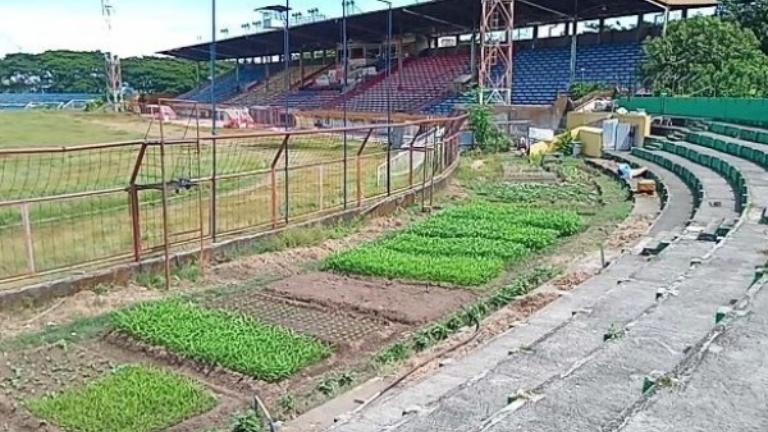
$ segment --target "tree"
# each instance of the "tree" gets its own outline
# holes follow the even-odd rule
[[[734,19],[743,27],[751,30],[761,41],[761,47],[764,53],[768,54],[768,0],[721,0],[724,16]]]
[[[653,39],[646,45],[647,59],[641,69],[646,82],[655,92],[687,96],[750,97],[768,97],[768,58],[760,49],[759,41],[753,32],[742,28],[735,22],[714,17],[699,17],[670,23],[666,37]]]
[[[105,66],[104,52],[96,51],[83,52],[62,50],[44,52],[40,54],[10,54],[0,60],[0,92],[90,93],[95,94],[103,93],[106,89]],[[135,89],[143,93],[180,94],[193,89],[198,83],[198,71],[195,62],[170,58],[152,57],[130,57],[122,60],[123,81]],[[220,62],[219,73],[227,73],[233,69],[233,62]],[[204,70],[202,80],[207,79],[207,66]]]

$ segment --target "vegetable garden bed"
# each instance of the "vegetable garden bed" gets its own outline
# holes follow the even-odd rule
[[[465,286],[477,286],[485,284],[499,276],[508,265],[521,261],[532,252],[554,245],[558,238],[574,234],[582,228],[583,220],[575,213],[568,211],[522,207],[506,204],[474,202],[446,210],[427,220],[390,237],[353,250],[334,255],[326,263],[326,268],[337,272],[411,280],[441,282]]]
[[[26,403],[27,407],[35,414],[52,422],[64,429],[82,432],[147,432],[165,429],[181,422],[188,418],[208,411],[216,405],[216,398],[200,385],[185,377],[157,369],[140,366],[126,366],[117,369],[110,375],[92,382],[83,387],[66,391],[58,395],[46,397]]]
[[[149,344],[165,347],[187,358],[221,366],[269,382],[279,381],[292,375],[309,365],[330,356],[331,347],[311,337],[302,335],[288,329],[263,323],[245,315],[217,310],[207,309],[185,300],[171,299],[163,301],[140,305],[117,314],[115,321],[116,329]]]

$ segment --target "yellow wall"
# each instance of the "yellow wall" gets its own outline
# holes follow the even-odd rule
[[[602,156],[603,140],[603,133],[601,129],[590,127],[584,127],[579,129],[579,133],[578,140],[582,142],[583,147],[582,152],[584,156],[597,158]]]
[[[579,127],[569,130],[574,139],[582,142],[583,147],[582,154],[589,157],[602,157],[602,129],[591,127]],[[540,141],[532,146],[530,154],[533,156],[540,154],[547,154],[556,151],[556,144],[561,134],[548,141]]]

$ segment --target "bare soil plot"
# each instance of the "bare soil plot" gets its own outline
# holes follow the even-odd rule
[[[470,304],[478,296],[470,291],[437,287],[428,284],[416,285],[384,280],[364,280],[328,273],[314,272],[295,276],[267,285],[266,290],[279,294],[287,298],[323,305],[332,308],[342,308],[406,324],[421,324],[437,320],[465,305]]]

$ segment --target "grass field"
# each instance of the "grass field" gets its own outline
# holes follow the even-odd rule
[[[127,187],[139,154],[139,146],[78,152],[0,157],[0,201],[47,197],[109,189],[117,191],[94,197],[80,197],[30,204],[28,209],[36,271],[44,271],[96,260],[128,255],[133,250]],[[270,167],[282,139],[278,136],[255,139],[222,138],[217,145],[217,175],[225,177],[217,180],[217,234],[269,225],[272,220]],[[0,113],[0,149],[81,144],[143,138],[149,122],[133,115],[40,112]],[[305,168],[291,168],[289,179],[289,217],[294,218],[341,205],[343,193],[343,163],[335,162],[343,156],[340,136],[318,135],[292,138],[288,159],[291,167],[314,164]],[[22,206],[0,206],[0,249],[10,252],[0,255],[0,279],[25,273],[30,269]],[[194,240],[200,224],[197,188],[187,189],[179,187],[172,190],[169,199],[169,218],[172,243]],[[166,149],[166,182],[180,183],[187,179],[211,177],[213,151],[210,145],[203,147],[198,168],[194,145],[173,145]],[[139,192],[142,246],[146,250],[155,250],[162,238],[161,192],[155,188]],[[384,155],[378,145],[368,145],[360,165],[363,198],[383,193],[385,185],[377,184],[377,167],[383,163]],[[161,184],[159,147],[150,147],[144,157],[136,182],[140,185]],[[357,165],[354,156],[349,158],[347,183],[348,203],[354,203],[357,197]],[[203,227],[205,233],[210,235],[211,184],[205,181],[202,185]],[[284,219],[284,175],[282,159],[276,177],[279,221]],[[347,141],[353,156],[362,141],[351,136]],[[397,178],[393,188],[403,188],[408,178]],[[181,136],[184,128],[172,126],[169,133]],[[151,132],[157,133],[156,123]]]
[[[132,115],[120,115],[93,113],[39,112],[0,112],[0,148],[19,148],[51,146],[66,146],[143,139],[149,125],[149,120]],[[170,126],[169,132],[176,133],[182,132],[182,128],[175,126]],[[150,132],[155,135],[160,134],[156,126]]]

